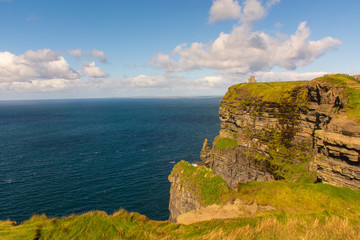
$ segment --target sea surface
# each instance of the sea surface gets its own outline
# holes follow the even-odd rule
[[[191,162],[198,160],[204,138],[212,142],[219,131],[220,124],[218,112],[220,98],[211,98],[207,99],[99,99],[65,100],[9,101],[0,101],[0,220],[10,219],[19,222],[29,219],[32,215],[45,213],[49,217],[58,217],[82,213],[92,210],[102,210],[110,214],[122,208],[130,212],[138,212],[156,220],[164,220],[169,218],[168,204],[170,184],[167,178],[175,164],[182,159]]]

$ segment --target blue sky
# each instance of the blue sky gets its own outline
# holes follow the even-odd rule
[[[259,81],[309,80],[327,73],[360,74],[359,56],[360,46],[359,16],[360,2],[356,0],[337,1],[333,0],[304,0],[300,1],[288,0],[106,0],[80,0],[76,1],[62,0],[0,0],[0,100],[15,99],[81,98],[152,96],[198,96],[223,95],[230,85],[246,81],[251,74]]]

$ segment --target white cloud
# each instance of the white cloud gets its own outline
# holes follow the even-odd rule
[[[96,49],[90,50],[92,51],[78,49],[75,49],[67,51],[68,54],[73,57],[79,60],[80,59],[84,56],[90,58],[96,58],[101,62],[103,63],[107,63],[107,57],[105,53],[103,51]]]
[[[202,90],[222,89],[226,89],[230,84],[230,80],[225,76],[221,76],[217,75],[219,76],[207,76],[197,79],[194,80],[188,87],[195,89]]]
[[[246,24],[250,24],[254,21],[262,19],[266,14],[267,9],[264,8],[258,0],[245,0],[243,8],[240,6],[238,0],[215,0],[209,12],[209,23],[213,23],[219,21],[226,20],[237,19],[241,21]],[[276,3],[280,0],[271,0],[267,2],[267,8]]]
[[[76,71],[72,69],[63,57],[58,55],[57,53],[48,49],[43,49],[35,51],[30,50],[26,52],[22,55],[17,56],[9,52],[0,52],[0,82],[23,82],[31,80],[52,79],[68,79],[70,80],[79,78],[80,74]]]
[[[106,77],[107,75],[106,73],[101,70],[102,69],[96,66],[94,61],[89,63],[88,62],[84,62],[83,61],[82,66],[86,74],[91,78],[99,78]]]
[[[26,82],[13,82],[3,86],[6,86],[6,89],[17,92],[54,92],[69,89],[73,82],[72,80],[60,79],[50,79],[48,80],[33,80]]]
[[[82,56],[82,50],[80,49],[72,49],[74,50],[69,50],[68,53],[69,55],[77,59],[80,59]]]
[[[182,71],[182,70],[178,65],[176,61],[171,59],[170,56],[162,53],[160,53],[154,56],[149,60],[149,64],[154,67],[159,68],[161,68],[168,72],[175,71]],[[179,51],[180,51],[182,47],[181,46],[177,46],[174,50],[173,53],[176,54],[178,50]]]
[[[241,13],[241,6],[240,6],[238,1],[236,0],[214,0],[211,8],[209,13],[210,15],[209,19],[209,23],[212,23],[223,20],[236,19],[240,19]]]
[[[306,26],[306,22],[302,22],[299,26],[295,34],[294,34],[280,46],[278,48],[275,54],[275,58],[277,61],[277,65],[285,68],[290,70],[294,70],[298,67],[307,65],[312,62],[317,58],[325,54],[328,50],[335,49],[342,43],[340,41],[331,37],[327,37],[317,41],[307,41],[311,33],[310,29]]]
[[[96,49],[94,49],[91,51],[91,55],[98,58],[101,62],[106,63],[107,61],[107,57],[104,52]]]
[[[271,6],[276,4],[280,2],[282,0],[268,0],[266,4],[268,8],[271,7]]]
[[[342,42],[331,37],[327,37],[317,41],[312,41],[308,40],[310,36],[310,29],[306,26],[306,22],[302,22],[299,26],[296,32],[292,35],[284,39],[273,37],[261,31],[252,31],[251,24],[244,24],[234,27],[231,33],[220,33],[219,37],[213,42],[206,44],[195,42],[189,46],[185,44],[179,45],[173,50],[172,55],[179,60],[172,59],[168,54],[160,53],[150,59],[149,64],[154,67],[161,68],[168,72],[175,72],[186,71],[205,68],[243,73],[258,72],[256,71],[271,70],[274,66],[279,66],[289,70],[293,70],[299,67],[307,65],[311,63],[317,58],[323,55],[328,51],[336,49]]]
[[[154,67],[162,69],[167,72],[180,72],[206,68],[216,70],[221,72],[238,73],[250,73],[260,71],[269,71],[276,66],[291,70],[311,64],[316,58],[320,57],[330,50],[335,50],[342,42],[329,36],[317,41],[309,41],[311,30],[306,26],[306,22],[300,23],[295,33],[290,36],[277,32],[276,38],[262,31],[252,31],[253,22],[264,18],[268,9],[273,5],[281,1],[279,0],[271,0],[265,1],[266,9],[259,0],[245,0],[243,6],[240,6],[238,1],[234,0],[215,0],[210,10],[210,22],[236,18],[239,19],[239,24],[234,26],[232,32],[228,33],[221,32],[216,40],[206,43],[196,42],[189,44],[184,43],[175,47],[170,55],[161,52],[150,59],[149,64]]]
[[[258,82],[268,82],[289,81],[311,80],[315,78],[320,77],[326,74],[330,74],[327,72],[307,72],[303,73],[289,72],[257,72],[253,74],[255,75],[255,77]],[[243,82],[247,81],[246,77],[249,77],[244,75]]]
[[[266,14],[266,9],[262,6],[260,2],[256,0],[246,0],[244,3],[243,12],[240,18],[242,22],[247,23],[251,23],[254,21],[262,19]]]
[[[136,88],[138,87],[143,88],[156,87],[160,87],[166,85],[168,81],[167,80],[165,76],[161,75],[156,75],[148,76],[144,75],[140,75],[126,80],[128,82],[129,86],[129,87]]]

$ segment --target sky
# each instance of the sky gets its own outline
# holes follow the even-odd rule
[[[258,82],[308,80],[325,74],[342,73],[352,75],[360,73],[360,33],[359,29],[360,19],[360,1],[355,0],[215,0],[34,0],[0,0],[0,100],[92,98],[189,96],[223,96],[231,85],[246,81],[253,74]]]

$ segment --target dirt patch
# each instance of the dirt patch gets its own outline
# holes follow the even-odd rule
[[[233,203],[229,203],[225,205],[220,206],[215,204],[206,207],[199,210],[195,210],[182,214],[177,217],[176,222],[182,224],[191,224],[196,222],[212,220],[213,219],[226,219],[242,217],[251,217],[255,216],[259,213],[273,211],[277,209],[269,205],[266,206],[258,205],[256,201],[251,204],[247,204],[240,200],[241,199],[236,199]]]

